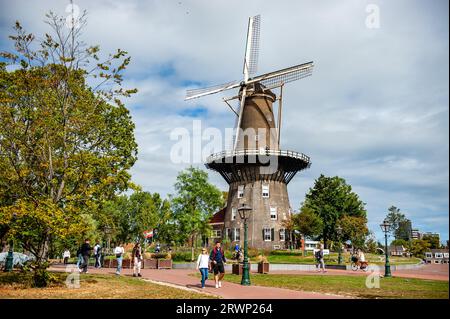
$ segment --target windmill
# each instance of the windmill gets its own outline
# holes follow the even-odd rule
[[[222,99],[236,115],[235,134],[232,149],[208,156],[206,167],[219,172],[229,185],[229,195],[222,224],[218,223],[222,236],[234,242],[240,242],[241,221],[237,217],[237,208],[244,204],[250,204],[253,214],[249,221],[250,227],[250,245],[259,248],[277,249],[287,245],[291,235],[284,227],[283,221],[290,217],[291,211],[287,190],[287,185],[297,172],[307,168],[311,165],[309,157],[301,153],[280,150],[281,117],[283,88],[285,84],[311,75],[314,66],[312,61],[256,76],[259,55],[260,23],[260,15],[249,17],[243,71],[243,79],[205,88],[188,90],[185,101],[225,91],[239,88],[239,92],[236,96]],[[273,107],[274,101],[278,101],[277,124],[275,126]],[[232,100],[240,100],[237,110],[228,102]],[[272,91],[277,88],[281,91],[278,98]],[[264,134],[268,130],[271,134]]]
[[[281,127],[281,112],[282,90],[285,83],[292,82],[311,75],[314,66],[312,61],[283,69],[268,73],[252,77],[257,71],[259,53],[260,33],[260,24],[261,20],[260,15],[249,18],[246,45],[243,68],[243,79],[240,81],[232,81],[227,83],[204,88],[188,90],[186,96],[185,100],[189,100],[237,88],[240,88],[240,95],[223,100],[226,102],[238,98],[240,99],[240,106],[237,112],[227,103],[237,116],[237,130],[234,142],[233,150],[236,150],[239,138],[239,130],[249,87],[257,84],[261,84],[265,87],[265,91],[280,87],[280,92],[278,114],[278,135],[277,140],[279,141]]]

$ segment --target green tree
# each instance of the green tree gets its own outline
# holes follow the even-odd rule
[[[16,34],[9,37],[13,40],[16,52],[1,52],[0,76],[0,226],[8,229],[6,236],[15,238],[24,248],[36,256],[36,263],[33,267],[44,277],[50,242],[57,239],[63,240],[82,233],[84,227],[91,222],[85,217],[94,214],[103,199],[112,197],[116,193],[127,189],[131,185],[128,171],[136,161],[137,145],[134,138],[134,126],[128,111],[119,98],[136,93],[136,90],[124,90],[121,86],[123,72],[130,60],[122,50],[100,61],[98,47],[84,47],[79,37],[85,21],[85,14],[81,16],[78,27],[66,28],[64,18],[48,13],[47,22],[52,27],[54,35],[47,34],[37,43],[33,34],[27,34],[17,21],[15,28]]]
[[[424,258],[424,254],[429,248],[430,250],[430,243],[427,241],[420,239],[413,239],[411,243],[411,248],[410,250],[411,252],[415,257]]]
[[[366,238],[369,234],[369,231],[367,227],[367,220],[365,216],[358,216],[344,215],[339,218],[336,225],[342,227],[342,241],[346,241],[350,240],[352,244],[355,248],[364,248],[365,244]]]
[[[389,212],[385,218],[385,220],[389,222],[391,225],[390,229],[390,233],[397,237],[397,233],[400,225],[401,223],[406,221],[406,218],[404,214],[400,212],[400,209],[394,206],[392,206],[388,208]]]
[[[406,240],[402,239],[397,239],[393,240],[390,244],[390,245],[395,246],[404,246],[406,249],[409,245],[409,244]]]
[[[370,231],[368,235],[364,244],[364,250],[369,253],[376,254],[377,252],[378,244],[375,236],[373,232]]]
[[[305,237],[314,238],[318,237],[322,234],[323,230],[323,224],[322,220],[319,215],[314,212],[311,208],[305,207],[301,207],[300,211],[301,212],[295,215],[292,215],[293,221],[293,228],[297,230]]]
[[[406,241],[411,241],[412,237],[412,227],[411,222],[410,220],[405,218],[405,219],[401,221],[398,223],[398,227],[395,233],[395,237],[398,239],[402,239]]]
[[[328,177],[321,175],[315,182],[314,187],[310,188],[302,207],[309,208],[320,217],[323,223],[323,229],[320,237],[327,247],[329,240],[337,241],[336,224],[341,217],[348,216],[359,218],[359,222],[366,224],[366,211],[364,207],[365,203],[360,200],[357,194],[353,192],[351,186],[347,184],[344,179],[337,176],[333,177]]]
[[[208,182],[208,174],[202,170],[191,167],[178,174],[176,183],[174,185],[176,193],[172,198],[172,205],[174,221],[178,230],[179,237],[176,239],[180,242],[185,242],[190,239],[192,251],[192,260],[194,257],[194,249],[197,244],[197,240],[198,236],[207,235],[210,231],[208,223],[214,212],[219,208],[223,207],[224,203],[223,195],[221,191],[213,185]]]
[[[431,249],[438,249],[441,247],[440,243],[439,238],[440,237],[429,234],[424,234],[422,238],[423,240],[429,243]]]

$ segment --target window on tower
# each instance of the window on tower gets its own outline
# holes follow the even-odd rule
[[[244,185],[239,185],[238,188],[238,196],[236,197],[240,198],[243,198],[244,196]]]
[[[271,220],[277,220],[277,207],[270,207],[270,216]]]
[[[286,232],[284,228],[281,228],[279,231],[280,242],[281,241],[285,241],[286,237],[285,234],[286,236]]]
[[[236,220],[237,209],[236,208],[232,208],[231,215],[231,219],[232,221]]]
[[[234,228],[233,240],[236,241],[240,241],[240,228]]]
[[[269,185],[267,184],[263,184],[262,187],[262,197],[265,198],[269,198]]]
[[[263,240],[266,241],[270,241],[272,240],[271,235],[272,231],[271,233],[271,228],[269,227],[264,227],[263,230]]]

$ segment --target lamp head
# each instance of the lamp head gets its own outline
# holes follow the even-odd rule
[[[247,204],[242,204],[238,209],[239,214],[241,219],[245,220],[249,218],[250,213],[252,209],[252,208],[246,205]]]

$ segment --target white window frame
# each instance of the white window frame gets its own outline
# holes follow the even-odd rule
[[[270,219],[273,220],[277,220],[278,216],[277,207],[275,207],[271,206],[270,209]],[[274,211],[274,215],[273,213]]]
[[[425,255],[426,258],[432,258],[432,253],[428,252],[426,252]]]
[[[211,238],[221,238],[221,231],[220,229],[216,230],[213,229],[211,232]]]
[[[449,258],[449,253],[443,253],[444,258]]]
[[[279,232],[280,241],[284,242],[286,239],[286,235],[285,228],[281,228],[280,227]]]
[[[269,198],[270,196],[270,189],[269,184],[262,184],[262,194],[261,192],[262,198]],[[265,192],[266,191],[268,192]]]
[[[271,228],[269,227],[265,227],[263,228],[264,234],[263,242],[264,241],[272,241],[271,234]]]
[[[244,189],[245,189],[244,185],[239,185],[238,187],[237,198],[243,198],[244,196]]]
[[[435,253],[435,258],[438,259],[442,259],[443,257],[443,253]]]
[[[233,207],[231,211],[232,212],[231,216],[231,220],[233,221],[236,220],[237,214],[237,209]]]
[[[234,241],[240,241],[240,228],[235,228],[233,229],[234,235]]]

